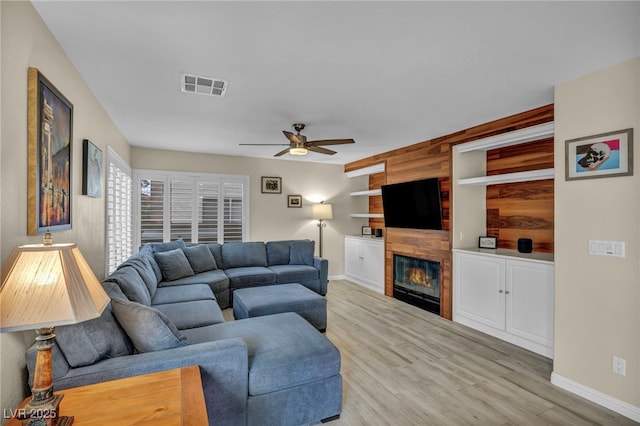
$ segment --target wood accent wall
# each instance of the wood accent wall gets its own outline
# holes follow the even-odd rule
[[[385,241],[385,295],[392,297],[393,279],[393,254],[402,254],[414,257],[420,257],[441,262],[441,316],[451,320],[452,312],[451,268],[450,202],[451,180],[451,149],[454,145],[553,121],[554,113],[553,105],[548,105],[454,133],[362,159],[345,165],[344,170],[346,172],[386,162],[384,178],[374,175],[370,176],[369,185],[371,190],[383,181],[390,184],[434,177],[440,178],[443,204],[444,231],[418,230],[394,228],[386,229],[384,233]],[[502,162],[493,163],[500,170],[510,167],[520,167],[518,161],[513,160],[513,164],[509,166],[509,152],[504,152]],[[382,213],[382,202],[374,197],[370,197],[370,213]],[[521,190],[520,195],[514,194],[512,198],[531,197],[531,194]],[[381,219],[371,220],[370,224],[373,228],[381,227]],[[540,190],[538,197],[545,193],[548,198],[548,191]],[[551,205],[551,221],[553,209]],[[539,217],[547,217],[541,213]],[[526,161],[536,161],[532,158]]]
[[[498,238],[498,248],[517,250],[517,238],[532,238],[535,252],[554,253],[554,181],[550,179],[541,181],[514,183],[488,186],[486,194],[487,218],[487,235]],[[487,174],[491,175],[550,168],[554,168],[554,138],[550,138],[515,146],[487,151]]]
[[[380,189],[382,185],[386,184],[386,176],[384,172],[375,174],[369,176],[369,190]],[[369,197],[369,213],[383,213],[382,196],[380,195]],[[369,218],[369,226],[373,229],[383,229],[383,235],[385,234],[384,225],[384,218]]]

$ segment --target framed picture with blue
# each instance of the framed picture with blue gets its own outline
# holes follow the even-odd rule
[[[621,130],[567,140],[565,147],[566,168],[565,175],[565,180],[572,180],[633,175],[633,128]]]
[[[102,170],[103,160],[102,151],[88,139],[83,139],[83,181],[82,194],[92,197],[102,197]]]

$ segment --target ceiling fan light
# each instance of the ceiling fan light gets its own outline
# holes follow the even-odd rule
[[[307,148],[301,147],[294,147],[289,149],[289,153],[292,155],[297,155],[301,156],[303,155],[307,155],[308,151]]]

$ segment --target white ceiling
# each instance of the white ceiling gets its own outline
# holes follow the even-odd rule
[[[294,121],[308,124],[303,133],[310,139],[354,138],[356,144],[331,147],[339,153],[333,156],[311,153],[305,157],[282,156],[278,158],[342,164],[446,134],[553,102],[553,85],[640,55],[640,2],[476,2],[293,1],[289,2],[209,1],[108,1],[34,1],[35,7],[126,139],[134,146],[268,158],[285,147],[245,147],[238,143],[287,143],[281,131],[290,130]],[[180,92],[181,73],[190,73],[228,80],[227,96],[214,98]]]

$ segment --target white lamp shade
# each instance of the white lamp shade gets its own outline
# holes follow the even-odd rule
[[[308,151],[307,148],[303,147],[294,147],[289,149],[289,153],[292,155],[298,155],[302,156],[303,155],[307,155]]]
[[[333,219],[332,206],[333,205],[321,203],[312,205],[312,210],[311,214],[313,219],[324,220]]]
[[[16,248],[3,268],[3,279],[0,291],[0,332],[9,332],[78,323],[100,316],[110,300],[75,244],[57,244],[53,245],[27,245]]]

